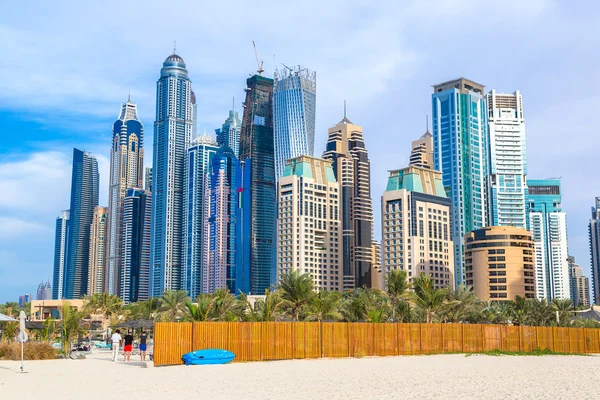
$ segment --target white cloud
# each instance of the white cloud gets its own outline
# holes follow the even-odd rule
[[[26,221],[18,218],[0,216],[0,239],[7,239],[9,240],[18,238],[22,236],[26,236],[38,234],[52,234],[52,230],[45,225],[37,222]]]

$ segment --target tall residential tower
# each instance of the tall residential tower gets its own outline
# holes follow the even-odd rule
[[[488,141],[484,86],[468,79],[460,78],[433,86],[432,103],[434,154],[435,169],[442,172],[443,184],[452,201],[452,235],[455,246],[455,279],[457,284],[462,283],[464,278],[464,247],[463,238],[466,233],[488,225]]]
[[[273,99],[274,138],[275,154],[275,168],[277,180],[282,176],[287,160],[303,155],[314,155],[314,149],[316,104],[316,72],[300,66],[288,67],[284,65],[284,69],[275,71]]]
[[[99,193],[99,177],[97,160],[88,153],[74,148],[73,157],[69,227],[68,229],[67,260],[64,273],[63,286],[63,299],[81,299],[87,292],[89,263],[90,227],[93,221],[94,208],[98,205]]]
[[[370,162],[363,137],[362,127],[355,125],[347,119],[344,112],[344,118],[336,125],[328,130],[328,140],[323,158],[331,162],[336,179],[341,186],[340,201],[340,207],[342,226],[342,253],[344,282],[343,286],[345,290],[363,287],[371,287],[372,263],[372,233],[373,213],[370,189]]]
[[[53,271],[52,299],[57,300],[61,300],[63,297],[63,284],[68,252],[68,236],[69,220],[70,210],[63,210],[60,216],[56,219],[55,236],[54,266]]]
[[[216,129],[217,139],[218,145],[221,147],[225,146],[230,148],[237,158],[239,155],[239,146],[241,130],[241,121],[239,117],[238,112],[233,109],[229,111],[229,116],[225,121],[220,129]]]
[[[121,250],[123,200],[127,187],[141,187],[143,183],[143,163],[144,155],[143,126],[137,114],[137,106],[128,99],[126,103],[121,106],[121,112],[113,125],[112,142],[110,158],[109,206],[107,260],[104,282],[104,290],[111,294],[119,294],[119,289],[120,272],[122,267]]]
[[[108,210],[106,207],[98,206],[94,208],[93,220],[90,229],[89,258],[88,280],[87,287],[87,294],[90,295],[101,293],[104,291],[104,280],[107,279],[106,272],[106,261],[107,251],[106,247],[107,241],[107,234]]]
[[[591,218],[588,225],[589,241],[591,260],[592,284],[592,297],[591,301],[595,304],[600,304],[600,197],[595,197],[595,204],[591,209]]]
[[[186,150],[192,139],[193,117],[192,88],[185,62],[181,57],[174,53],[164,61],[157,84],[156,119],[154,127],[152,182],[152,217],[150,290],[152,296],[161,296],[164,291],[182,288],[184,213],[184,179]]]
[[[509,94],[501,94],[492,89],[487,96],[487,102],[490,140],[490,225],[499,226],[513,226],[526,228],[526,213],[525,198],[527,189],[526,182],[527,171],[525,126],[523,112],[522,97],[519,91]]]

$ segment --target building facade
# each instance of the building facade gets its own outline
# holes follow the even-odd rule
[[[229,111],[229,116],[225,121],[220,129],[216,129],[217,138],[217,142],[220,147],[228,147],[232,150],[236,157],[240,156],[239,155],[239,146],[241,131],[241,121],[239,117],[238,112],[233,109]]]
[[[193,141],[187,152],[185,169],[184,208],[184,253],[183,286],[193,300],[202,292],[202,278],[205,270],[208,266],[210,238],[208,220],[210,213],[210,171],[213,157],[218,149],[217,143],[210,137],[206,135],[201,135]]]
[[[549,301],[555,298],[571,298],[569,276],[567,230],[566,213],[562,211],[562,197],[560,179],[529,180],[527,182],[528,187],[527,204],[528,224],[527,228],[533,235],[535,246],[536,294],[539,299],[545,299]]]
[[[144,188],[146,191],[151,192],[152,190],[152,168],[150,167],[146,167],[145,169]]]
[[[349,290],[362,287],[371,287],[372,263],[372,235],[373,213],[370,189],[370,162],[363,137],[362,127],[355,125],[344,116],[343,120],[328,130],[328,140],[323,158],[331,162],[337,182],[341,185],[340,202],[340,207],[342,226],[342,241],[344,284],[344,289]]]
[[[600,197],[595,197],[595,204],[591,209],[591,218],[588,225],[589,242],[591,261],[592,283],[592,302],[597,305],[600,304]]]
[[[273,113],[276,179],[279,180],[283,173],[287,160],[303,155],[313,156],[314,150],[316,103],[316,72],[300,66],[288,67],[284,65],[282,70],[275,70],[273,101]]]
[[[107,240],[108,228],[109,210],[107,207],[97,206],[94,210],[92,223],[90,227],[89,258],[88,280],[87,287],[87,294],[91,295],[103,292],[105,286],[104,282],[107,277]]]
[[[425,168],[433,169],[434,166],[433,155],[434,148],[433,143],[433,138],[432,134],[428,130],[417,140],[412,142],[412,149],[409,161],[409,165],[413,165],[418,167]]]
[[[525,124],[523,112],[522,97],[519,91],[509,94],[502,94],[492,90],[487,95],[487,100],[490,142],[490,224],[496,226],[515,226],[524,228],[527,226],[526,217],[525,197],[527,192],[526,179],[527,172]]]
[[[455,245],[455,280],[458,285],[464,281],[464,258],[463,237],[468,232],[488,225],[488,166],[489,154],[484,86],[468,79],[460,78],[455,80],[432,86],[434,90],[432,97],[432,130],[434,145],[434,161],[435,169],[443,173],[443,184],[452,201],[452,218],[453,238]]]
[[[301,156],[289,160],[278,183],[279,202],[278,207],[278,277],[296,270],[311,275],[317,290],[331,290],[340,291],[344,290],[343,279],[341,233],[342,224],[340,218],[340,186],[337,182],[330,162],[325,160],[308,156]]]
[[[60,216],[56,219],[55,232],[54,266],[53,269],[53,282],[52,299],[59,300],[63,299],[63,293],[64,277],[68,252],[68,234],[70,210],[63,210]]]
[[[63,281],[63,299],[79,299],[87,293],[89,264],[90,227],[93,221],[94,209],[98,206],[99,192],[99,177],[97,160],[88,153],[74,148],[73,159],[69,226],[68,231],[67,258]]]
[[[208,216],[209,232],[209,254],[207,267],[203,269],[202,284],[202,293],[211,293],[220,288],[226,288],[232,293],[237,295],[240,291],[236,282],[237,273],[236,268],[237,259],[236,244],[237,240],[238,202],[238,190],[241,186],[241,171],[240,164],[232,148],[223,146],[218,149],[212,160],[208,198],[210,206],[210,212]]]
[[[406,270],[410,282],[422,274],[429,275],[435,288],[454,287],[454,250],[452,238],[451,200],[447,197],[443,186],[441,173],[428,168],[410,166],[404,169],[390,171],[387,187],[382,197],[382,238],[383,268],[387,276],[393,270]]]
[[[184,222],[184,183],[186,150],[192,140],[193,118],[193,109],[191,84],[184,60],[176,54],[171,54],[164,62],[157,85],[156,119],[154,125],[152,181],[152,217],[150,290],[153,297],[162,295],[166,290],[173,290],[182,288],[182,273],[184,250],[183,246]]]
[[[150,191],[129,187],[123,200],[123,208],[122,263],[120,278],[120,287],[119,297],[126,303],[148,300],[149,296],[150,253],[151,217],[151,210],[152,200]]]
[[[533,300],[535,296],[534,243],[532,234],[523,228],[513,227],[488,227],[467,233],[465,239],[466,284],[472,287],[477,297],[482,301],[512,301],[518,296]]]
[[[122,264],[120,251],[122,247],[122,232],[123,198],[128,187],[141,187],[143,183],[144,146],[143,125],[137,114],[137,106],[128,99],[126,103],[121,106],[121,111],[113,126],[110,160],[109,205],[107,260],[103,290],[111,294],[119,294],[120,271]]]
[[[570,256],[567,258],[569,266],[570,289],[571,291],[571,299],[575,307],[581,306],[586,307],[590,307],[589,286],[589,279],[585,276],[583,276],[583,271],[575,261],[574,256]]]
[[[273,127],[273,80],[259,75],[255,75],[247,79],[246,95],[240,140],[240,159],[243,177],[241,213],[243,219],[240,228],[241,249],[238,255],[238,268],[246,272],[245,277],[239,284],[243,292],[262,295],[276,280],[276,235],[277,205],[275,175]]]
[[[42,281],[38,287],[36,294],[36,300],[51,300],[53,295],[52,291],[52,287],[49,280],[45,283]]]

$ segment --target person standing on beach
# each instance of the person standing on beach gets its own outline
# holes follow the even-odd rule
[[[146,352],[147,348],[147,335],[146,331],[142,331],[142,333],[140,336],[139,346],[141,361],[145,361]]]
[[[115,362],[117,358],[119,350],[119,347],[122,340],[122,338],[120,334],[120,330],[117,329],[111,338],[112,346],[111,345],[113,356],[113,362]]]
[[[130,361],[131,351],[132,353],[133,342],[134,338],[131,331],[128,331],[124,338],[124,360],[125,362]]]

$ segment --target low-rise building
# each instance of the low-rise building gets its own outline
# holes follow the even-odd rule
[[[472,286],[477,297],[483,301],[503,301],[514,300],[517,295],[532,300],[535,296],[534,256],[534,241],[531,233],[523,228],[504,226],[500,227],[487,227],[470,232],[465,235],[465,268],[467,285]]]

